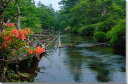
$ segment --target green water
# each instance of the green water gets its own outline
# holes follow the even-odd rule
[[[70,45],[70,44],[75,42],[76,41],[77,46],[75,47],[68,47],[58,48],[55,46],[47,50],[47,57],[43,57],[39,63],[39,71],[35,79],[35,82],[83,82],[87,83],[92,82],[92,83],[99,82],[118,82],[123,83],[126,81],[125,78],[125,56],[120,55],[115,52],[112,47],[102,46],[97,46],[93,47],[89,45],[95,44],[98,43],[89,38],[80,36],[72,34],[62,34],[61,36],[61,40],[62,44],[66,45]]]

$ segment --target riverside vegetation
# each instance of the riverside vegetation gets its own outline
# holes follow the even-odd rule
[[[58,3],[61,5],[61,9],[57,11],[55,11],[52,7],[52,5],[47,6],[42,3],[39,1],[36,7],[34,0],[0,0],[0,29],[0,54],[1,58],[17,56],[18,55],[29,55],[27,56],[34,54],[38,55],[46,51],[38,46],[36,48],[32,48],[26,40],[31,33],[32,35],[32,31],[36,33],[40,33],[44,31],[45,29],[54,30],[64,30],[72,33],[79,34],[83,36],[88,36],[99,42],[110,43],[114,49],[119,49],[117,50],[125,51],[125,47],[126,41],[125,43],[126,37],[126,26],[125,28],[126,21],[125,16],[126,18],[125,9],[126,11],[125,5],[126,1],[124,0],[62,0]],[[5,70],[5,67],[2,69]],[[6,64],[5,65],[7,68]]]
[[[94,38],[96,40],[102,42],[108,42],[112,44],[114,48],[118,48],[126,50],[125,49],[125,26],[126,22],[125,15],[125,0],[63,0],[58,3],[61,5],[62,5],[60,10],[59,11],[55,11],[52,7],[52,5],[46,6],[40,2],[39,2],[37,6],[34,5],[36,4],[32,1],[34,0],[25,0],[19,1],[21,0],[16,0],[19,5],[21,12],[21,21],[22,27],[30,27],[32,31],[36,32],[38,33],[43,31],[43,29],[58,30],[64,30],[68,31],[85,36],[90,36]],[[10,17],[17,12],[16,9],[15,5],[11,2],[10,2],[5,10],[5,22]],[[17,20],[15,19],[12,21],[14,22]]]

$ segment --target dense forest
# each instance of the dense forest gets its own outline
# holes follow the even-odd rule
[[[90,36],[97,40],[97,41],[104,42],[108,42],[112,43],[112,44],[115,48],[119,48],[124,49],[125,47],[125,11],[125,0],[63,0],[59,3],[62,4],[63,4],[63,6],[61,10],[59,12],[60,17],[58,19],[60,23],[59,28],[62,28],[68,31],[75,33],[80,34],[84,36]]]
[[[24,27],[30,27],[33,31],[38,33],[43,31],[43,29],[59,30],[63,30],[68,31],[73,33],[78,34],[85,36],[90,36],[94,38],[96,40],[100,42],[105,42],[112,43],[112,45],[116,48],[125,49],[125,21],[126,23],[125,14],[125,0],[63,0],[58,3],[61,5],[62,5],[60,10],[59,11],[55,11],[52,7],[52,5],[46,6],[43,3],[39,2],[38,2],[37,6],[36,6],[34,1],[30,0],[21,0],[23,1],[18,0],[18,2],[17,2],[19,5],[21,13],[21,26]],[[15,6],[16,5],[11,2],[10,2],[5,10],[5,21],[7,21],[11,16],[17,12],[17,10]],[[13,19],[12,22],[14,22],[17,20]]]

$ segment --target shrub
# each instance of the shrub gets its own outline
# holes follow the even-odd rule
[[[95,27],[94,25],[89,25],[85,26],[81,26],[80,28],[77,29],[79,29],[78,32],[80,34],[88,36],[92,36],[94,31]]]
[[[35,48],[34,48],[30,46],[29,47],[29,42],[27,40],[28,36],[33,32],[28,28],[18,30],[15,28],[13,23],[8,23],[10,24],[6,23],[5,23],[2,25],[7,27],[1,32],[0,33],[0,55],[1,59],[2,57],[6,58],[4,57],[9,58],[13,58],[19,56],[27,56],[35,54],[38,55],[44,52],[46,51],[38,46]]]
[[[83,35],[84,34],[87,36],[93,36],[94,30],[95,30],[95,26],[93,25],[88,25],[90,26],[86,26],[83,31]]]
[[[96,32],[94,33],[94,37],[97,41],[101,42],[105,42],[106,40],[106,34],[103,32]]]
[[[114,26],[107,34],[107,38],[110,39],[111,44],[112,42],[113,47],[118,48],[125,48],[125,38],[126,40],[125,35],[125,30],[126,32],[125,24],[126,20],[124,19],[125,20],[120,20],[117,25]]]

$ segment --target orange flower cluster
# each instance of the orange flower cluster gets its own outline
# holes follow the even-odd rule
[[[31,30],[27,28],[28,29],[15,30],[17,29],[12,30],[10,36],[15,36],[19,38],[20,39],[25,40],[26,39],[26,35],[27,36],[31,33],[33,32]]]
[[[35,47],[37,48],[33,48],[29,47],[28,49],[29,44],[30,43],[26,41],[27,37],[32,33],[34,33],[29,29],[31,28],[27,28],[18,30],[14,27],[14,23],[3,23],[3,27],[4,26],[8,27],[6,28],[1,32],[0,33],[0,52],[2,56],[15,56],[19,54],[20,53],[24,53],[25,55],[29,55],[34,54],[38,55],[42,53],[46,52],[44,48],[43,50],[40,46]]]
[[[16,25],[13,23],[3,23],[2,26],[13,27]]]
[[[44,50],[46,49],[43,49],[39,46],[37,46],[35,52],[38,56],[40,54],[46,51]]]
[[[1,44],[5,47],[7,47],[8,46],[6,42],[4,42]],[[1,46],[1,48],[2,48],[2,47]]]
[[[30,33],[31,35],[32,31],[28,28],[19,30],[15,29],[11,29],[10,31],[8,31],[5,29],[0,33],[0,37],[1,35],[4,40],[4,43],[3,41],[2,46],[0,46],[1,49],[3,45],[3,47],[8,47],[8,43],[12,43],[13,45],[14,41],[14,37],[15,39],[19,40],[22,39],[20,40],[25,40]],[[15,38],[15,37],[16,37],[17,38]]]
[[[29,48],[28,47],[29,53],[30,54],[34,54],[34,52],[37,56],[38,55],[42,53],[46,52],[45,49],[44,49],[39,46],[38,45],[34,51],[33,51]]]

